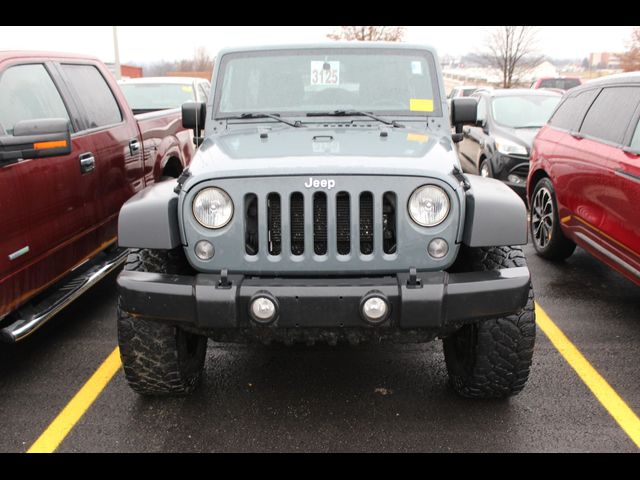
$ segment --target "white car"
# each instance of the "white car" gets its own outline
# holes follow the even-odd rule
[[[210,87],[210,81],[195,77],[141,77],[143,78],[123,79],[118,82],[130,106],[135,114],[145,113],[160,110],[180,108],[183,103],[193,101],[207,103]]]

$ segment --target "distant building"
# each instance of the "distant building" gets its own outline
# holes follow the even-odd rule
[[[603,69],[620,69],[620,58],[621,54],[613,52],[592,52],[589,56],[589,64],[590,68]]]
[[[127,65],[121,64],[121,78],[139,78],[143,77],[143,68],[141,67]],[[111,72],[115,76],[115,63],[105,63]]]
[[[211,80],[212,72],[208,71],[176,71],[174,72],[167,72],[165,76],[178,77],[195,77],[204,79]]]

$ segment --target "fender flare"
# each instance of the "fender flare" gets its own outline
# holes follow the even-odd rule
[[[499,180],[472,175],[465,175],[470,187],[466,192],[465,197],[466,202],[464,228],[462,242],[470,247],[484,247],[527,244],[528,238],[528,232],[527,209],[522,199],[509,187]]]
[[[166,249],[173,249],[181,244],[178,219],[178,195],[173,191],[178,181],[165,181],[146,188],[139,192],[128,200],[121,208],[118,220],[118,245],[122,247],[133,248]]]

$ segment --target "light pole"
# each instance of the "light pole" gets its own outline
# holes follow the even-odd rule
[[[119,50],[117,34],[117,26],[112,27],[113,31],[114,53],[115,76],[117,80],[121,80],[121,70],[119,54]]]

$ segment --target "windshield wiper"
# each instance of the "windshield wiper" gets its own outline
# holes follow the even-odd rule
[[[541,128],[544,126],[542,125],[526,125],[522,126],[518,126],[514,127],[516,129],[526,129]]]
[[[280,114],[262,113],[255,113],[247,112],[237,116],[219,117],[218,120],[241,119],[249,119],[270,118],[274,119],[278,121],[286,124],[295,128],[298,128],[303,126],[300,121],[292,122],[284,119],[280,117]]]
[[[396,128],[404,128],[404,125],[400,124],[395,120],[390,121],[382,118],[369,112],[360,111],[354,110],[333,110],[335,111],[321,112],[313,112],[307,113],[307,117],[328,116],[365,116],[371,118],[380,122],[387,125],[390,125]]]

